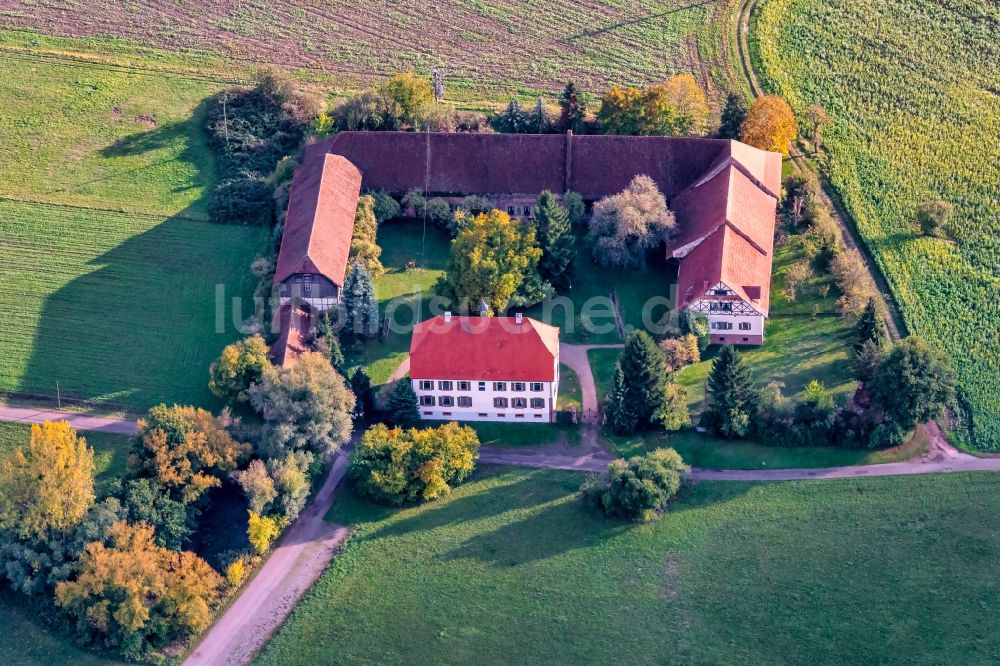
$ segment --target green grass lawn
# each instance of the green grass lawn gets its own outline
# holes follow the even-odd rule
[[[109,481],[124,475],[132,438],[114,433],[80,432],[80,434],[94,450],[97,493],[100,494]],[[30,426],[22,423],[0,422],[0,455],[5,455],[17,447],[26,446],[30,435]]]
[[[569,410],[574,409],[579,412],[582,408],[582,393],[579,378],[572,368],[564,364],[560,364],[559,390],[557,406],[558,410]]]
[[[844,0],[770,0],[762,5],[752,46],[756,49],[764,86],[785,97],[797,111],[821,103],[834,121],[823,133],[829,177],[896,296],[906,327],[947,351],[956,364],[963,391],[971,406],[974,444],[984,449],[1000,450],[1000,393],[997,389],[996,370],[1000,365],[1000,305],[995,297],[1000,281],[1000,174],[997,149],[1000,103],[996,82],[1000,45],[997,35],[1000,7],[987,0],[885,2]],[[936,197],[954,204],[955,212],[944,240],[919,235],[914,218],[920,202]]]
[[[364,365],[375,386],[382,385],[408,356],[413,323],[432,317],[429,302],[433,294],[433,285],[446,269],[449,257],[450,239],[441,231],[429,225],[426,230],[418,220],[397,219],[385,223],[378,228],[378,242],[383,251],[380,258],[387,272],[375,281],[376,295],[382,315],[388,315],[392,323],[389,334],[385,341],[374,340],[358,346],[347,344],[344,349],[348,366]],[[405,265],[410,260],[417,261],[417,268],[406,270]]]
[[[553,444],[579,445],[581,436],[579,426],[567,425],[560,425],[552,423],[510,423],[488,422],[469,422],[464,424],[472,427],[477,433],[482,446],[500,446],[509,447],[536,446]]]
[[[0,640],[0,662],[7,666],[38,666],[44,664],[71,664],[75,666],[106,666],[125,663],[105,658],[76,646],[71,639],[41,623],[38,612],[34,610],[17,594],[10,594],[5,591],[4,597],[0,601],[0,624],[3,628],[3,636]]]
[[[57,381],[63,395],[142,408],[164,401],[212,405],[207,386],[207,367],[223,346],[238,336],[234,325],[253,312],[248,299],[239,314],[233,311],[231,298],[248,295],[253,285],[247,266],[268,236],[265,230],[216,225],[205,221],[205,193],[216,175],[201,129],[200,103],[220,86],[200,78],[146,72],[71,60],[25,59],[24,54],[0,52],[0,140],[7,158],[0,161],[0,318],[0,329],[5,331],[0,364],[0,391],[55,395]],[[156,126],[134,119],[140,115],[156,117]]]
[[[574,497],[583,475],[547,470],[486,468],[444,501],[402,511],[377,507],[345,494],[327,518],[355,527],[349,542],[258,658],[257,664],[408,663],[628,663],[989,663],[1000,653],[1000,636],[983,624],[1000,599],[995,553],[1000,546],[1000,479],[994,475],[954,475],[762,484],[700,483],[686,490],[658,524],[635,526],[605,520]]]

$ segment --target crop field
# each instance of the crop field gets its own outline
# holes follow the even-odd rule
[[[584,476],[564,471],[482,468],[470,482],[442,501],[407,509],[382,509],[345,494],[327,518],[354,527],[350,540],[256,661],[260,665],[334,663],[619,663],[625,654],[629,663],[987,663],[1000,652],[1000,635],[983,626],[983,612],[1000,602],[995,554],[1000,545],[1000,482],[995,475],[951,475],[763,484],[699,483],[686,490],[658,523],[640,527],[607,520],[582,505],[574,494]]]
[[[63,396],[144,408],[162,401],[204,404],[211,398],[206,386],[208,365],[226,343],[237,337],[234,323],[251,314],[248,300],[240,317],[234,314],[230,298],[247,294],[253,285],[247,266],[267,234],[261,230],[215,225],[205,221],[204,192],[214,179],[214,164],[200,131],[200,104],[220,85],[203,79],[54,57],[38,58],[0,51],[0,143],[6,152],[0,168],[0,329],[5,332],[0,360],[0,391],[55,395],[57,382]],[[217,333],[216,286],[226,289],[221,333]]]
[[[972,445],[987,450],[1000,450],[1000,389],[997,380],[1000,357],[1000,202],[1000,89],[996,86],[1000,52],[1000,7],[986,0],[882,2],[837,0],[821,3],[804,0],[766,0],[757,19],[756,44],[765,85],[789,99],[796,110],[820,102],[835,120],[824,133],[831,178],[896,294],[907,328],[941,346],[954,359],[971,413]],[[919,236],[914,214],[921,201],[936,196],[954,204],[955,212],[946,240]]]
[[[252,64],[269,64],[305,70],[309,75],[334,80],[341,87],[357,87],[399,71],[441,68],[452,97],[465,95],[555,90],[571,78],[586,89],[601,89],[613,82],[636,84],[662,79],[677,72],[693,72],[705,85],[712,76],[712,57],[719,51],[712,36],[714,0],[586,0],[578,3],[567,0],[488,2],[481,0],[445,0],[430,5],[422,0],[365,1],[347,0],[296,2],[292,0],[233,2],[210,0],[188,3],[137,2],[123,3],[106,0],[68,0],[58,3],[39,3],[32,0],[3,0],[0,4],[0,27],[74,37],[112,36],[121,41],[170,49],[193,49]]]

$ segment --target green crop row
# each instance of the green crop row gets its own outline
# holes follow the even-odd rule
[[[986,0],[957,0],[944,4],[930,0],[890,3],[873,0],[836,0],[820,3],[803,0],[767,0],[759,15],[757,41],[765,86],[786,97],[798,111],[819,102],[835,120],[823,135],[829,154],[829,174],[893,289],[909,331],[932,341],[950,354],[960,375],[962,396],[968,402],[972,444],[985,450],[1000,450],[1000,301],[995,297],[1000,287],[1000,96],[996,85],[1000,60],[1000,8]],[[914,221],[918,205],[928,198],[941,198],[955,205],[955,213],[946,240],[921,236]]]

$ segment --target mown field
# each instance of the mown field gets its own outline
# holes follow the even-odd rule
[[[227,298],[248,294],[252,284],[247,265],[266,238],[261,230],[214,225],[206,221],[204,194],[215,178],[214,164],[201,132],[199,106],[220,84],[193,78],[59,58],[36,59],[0,50],[0,142],[6,154],[0,165],[0,330],[5,331],[0,359],[0,391],[55,395],[57,381],[62,395],[141,408],[164,401],[203,404],[211,398],[206,385],[207,367],[223,345],[236,337],[230,301],[222,315],[223,332],[216,333],[216,287],[223,286]],[[250,314],[249,300],[239,321]]]
[[[11,29],[31,28],[43,33],[76,37],[112,36],[124,40],[123,49],[134,43],[170,49],[192,49],[248,64],[271,64],[303,70],[308,76],[326,78],[340,87],[357,87],[399,71],[441,68],[452,95],[482,99],[491,93],[553,90],[572,78],[586,88],[603,88],[613,82],[636,84],[659,79],[685,70],[707,80],[712,77],[713,57],[718,53],[712,16],[715,0],[623,0],[619,2],[551,0],[542,3],[523,1],[493,3],[480,0],[447,0],[430,5],[422,1],[364,2],[360,0],[247,2],[239,3],[210,0],[188,3],[121,3],[108,0],[72,0],[55,5],[24,0],[0,2],[0,27]]]
[[[328,519],[355,526],[352,538],[257,660],[257,664],[404,663],[635,663],[987,663],[1000,655],[1000,637],[984,625],[984,615],[1000,601],[994,555],[1000,544],[1000,481],[990,474],[765,484],[701,483],[686,491],[659,524],[638,527],[608,521],[582,506],[574,497],[582,475],[554,471],[486,468],[448,499],[421,507],[399,510],[378,508],[348,496],[336,504]]]
[[[821,3],[804,0],[766,0],[757,19],[756,44],[765,85],[789,99],[798,110],[820,102],[835,120],[823,135],[830,156],[829,174],[895,293],[908,329],[943,347],[956,363],[965,395],[971,406],[974,446],[1000,451],[1000,392],[997,381],[1000,357],[1000,226],[1000,93],[997,83],[1000,43],[1000,7],[986,0],[910,0],[904,3],[837,0]],[[918,203],[933,195],[956,206],[949,239],[921,238],[914,225]]]

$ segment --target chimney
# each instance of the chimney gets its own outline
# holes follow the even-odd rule
[[[516,313],[515,316],[515,323],[520,326],[523,322],[523,313]]]
[[[451,311],[446,311],[444,314],[444,322],[447,323],[451,323],[452,315]]]

